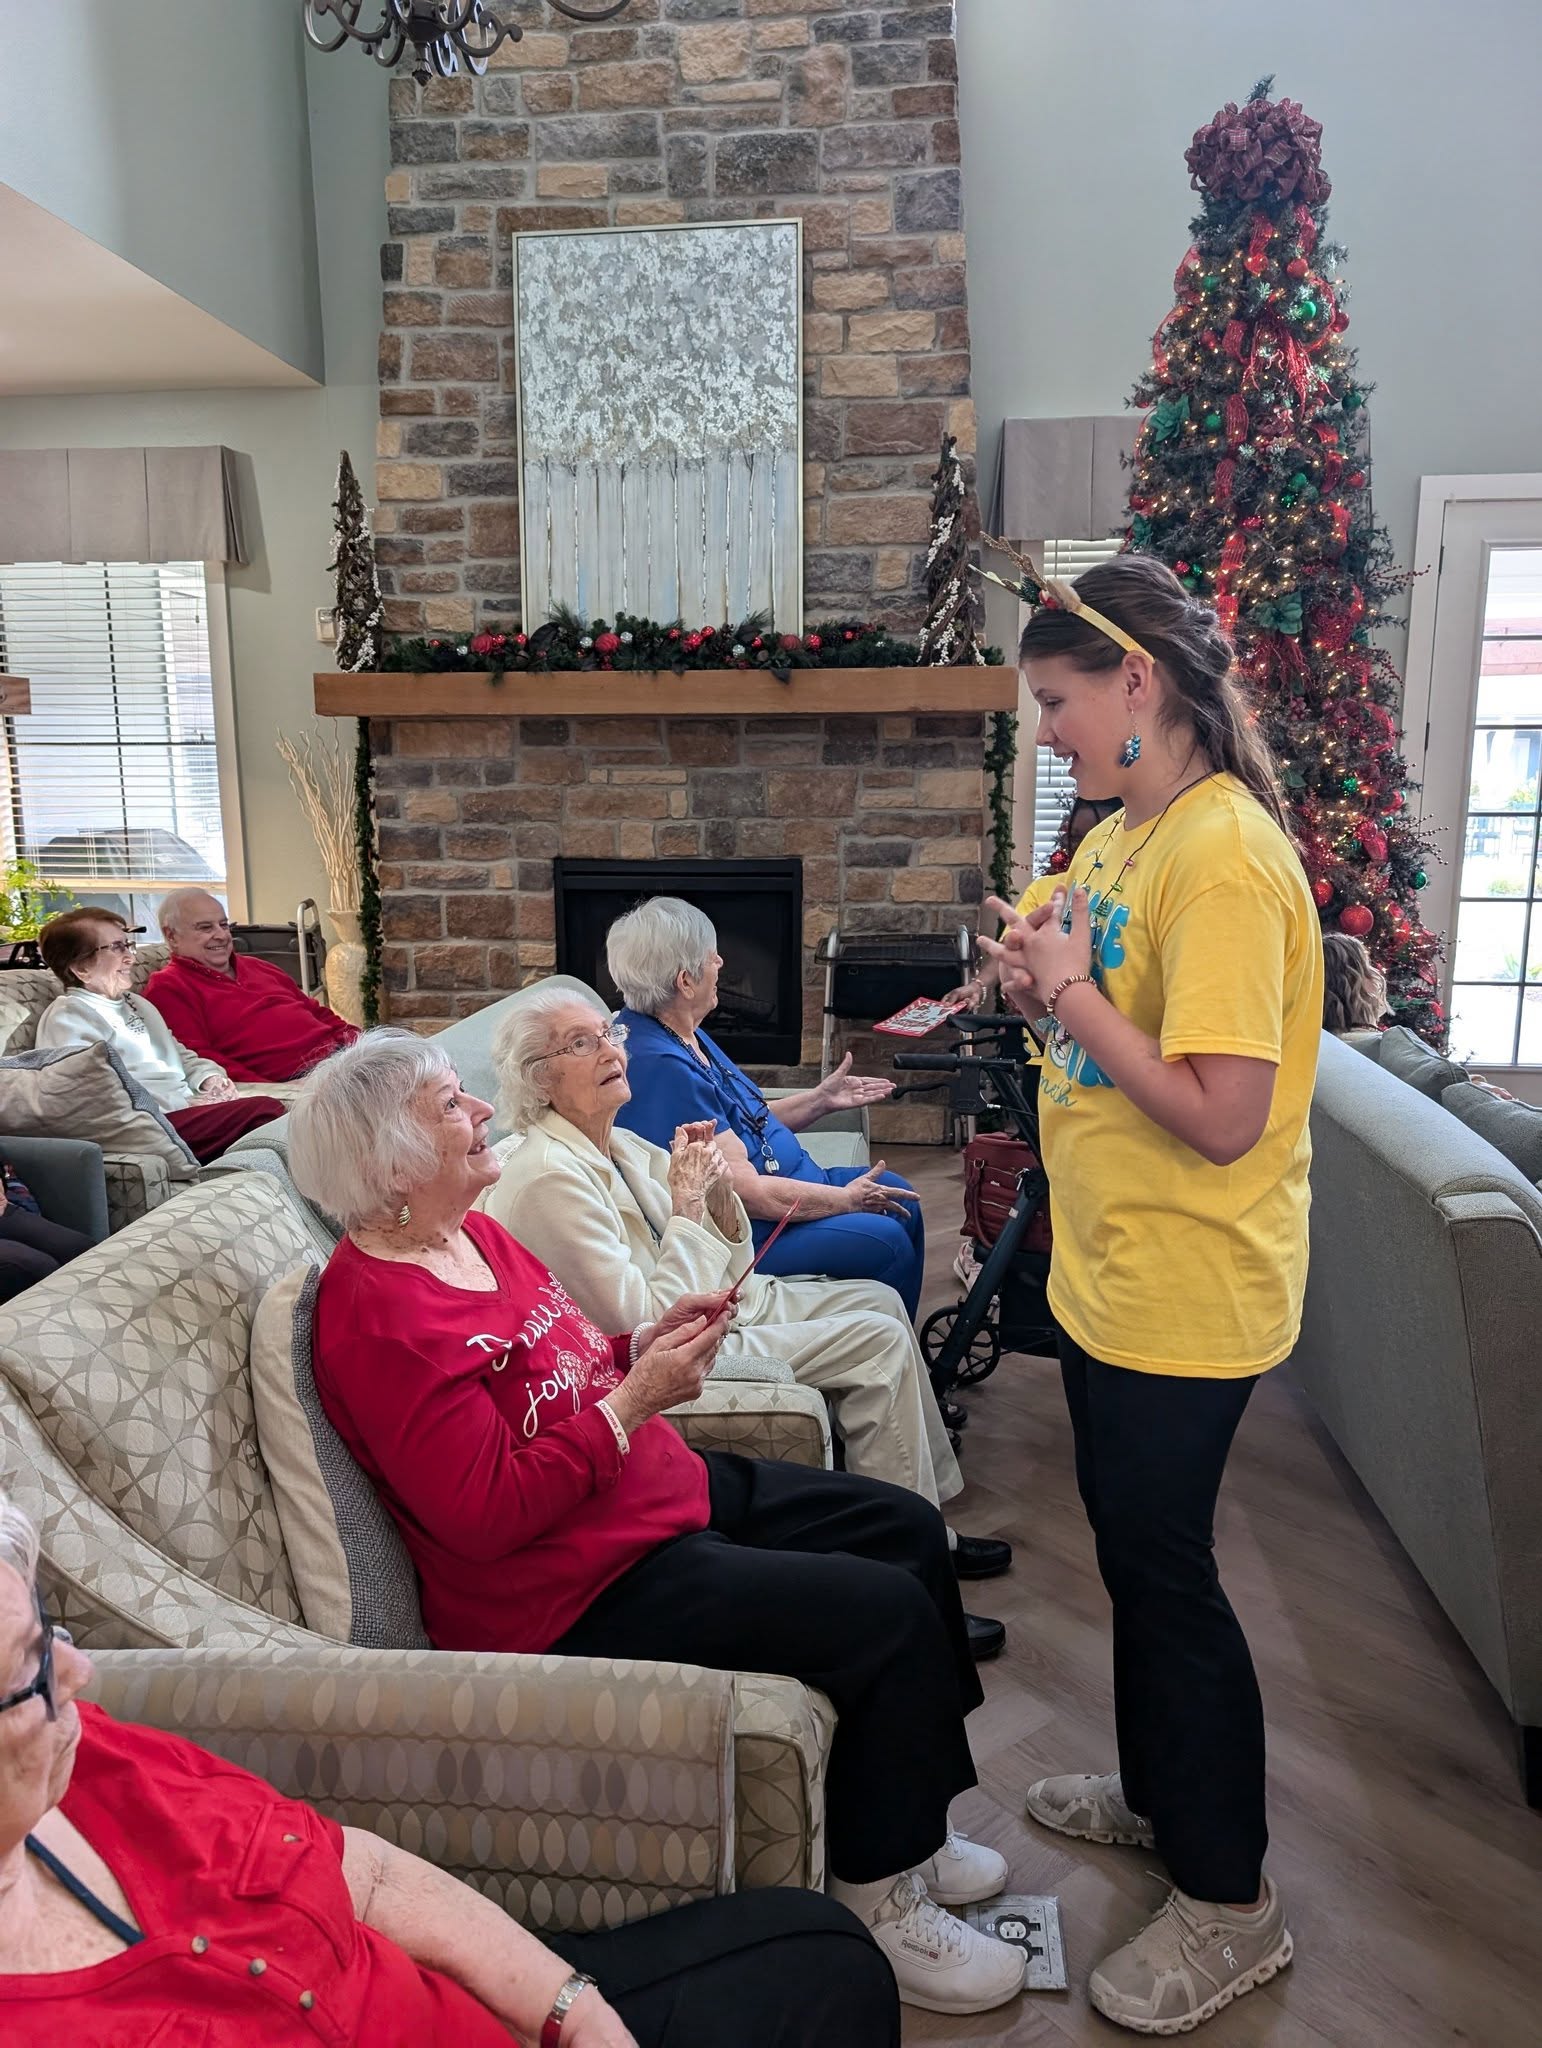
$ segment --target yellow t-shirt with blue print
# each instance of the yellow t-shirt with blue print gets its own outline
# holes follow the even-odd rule
[[[1269,1119],[1259,1143],[1231,1166],[1214,1166],[1135,1108],[1074,1039],[1044,1056],[1040,1092],[1041,1138],[1055,1229],[1049,1304],[1066,1333],[1091,1356],[1115,1365],[1178,1376],[1237,1377],[1268,1369],[1290,1354],[1299,1331],[1307,1262],[1309,1114],[1322,1020],[1323,960],[1319,921],[1298,856],[1281,830],[1238,781],[1219,775],[1185,793],[1163,823],[1126,832],[1122,811],[1087,835],[1065,875],[1041,878],[1018,904],[1024,915],[1061,888],[1086,888],[1093,918],[1093,977],[1108,1000],[1160,1046],[1164,1060],[1204,1053],[1265,1059],[1277,1067]]]

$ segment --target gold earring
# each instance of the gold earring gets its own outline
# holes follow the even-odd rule
[[[404,1201],[399,1210],[396,1219],[399,1226],[404,1228],[410,1224],[412,1217],[409,1203]]]

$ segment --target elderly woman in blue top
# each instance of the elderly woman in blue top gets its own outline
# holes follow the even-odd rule
[[[607,936],[607,964],[626,1006],[621,1015],[629,1030],[631,1101],[619,1112],[619,1124],[667,1151],[681,1124],[715,1120],[734,1184],[761,1244],[794,1201],[800,1201],[799,1218],[784,1231],[762,1266],[768,1274],[879,1280],[896,1289],[913,1319],[919,1299],[924,1265],[924,1230],[917,1194],[879,1161],[870,1169],[821,1167],[806,1151],[795,1134],[833,1111],[870,1104],[892,1093],[893,1082],[851,1075],[849,1055],[820,1085],[778,1100],[774,1112],[753,1082],[714,1044],[701,1025],[717,1004],[720,958],[714,926],[701,910],[680,899],[657,896],[617,920]]]

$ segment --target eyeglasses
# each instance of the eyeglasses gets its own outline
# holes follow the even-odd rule
[[[619,1049],[625,1045],[629,1036],[629,1027],[615,1020],[598,1032],[577,1034],[563,1046],[525,1062],[526,1068],[538,1063],[541,1059],[568,1056],[586,1058],[595,1055],[604,1044]]]
[[[67,1630],[56,1627],[49,1619],[40,1599],[37,1610],[42,1632],[42,1645],[37,1675],[29,1684],[8,1696],[0,1698],[0,1713],[22,1705],[35,1697],[43,1697],[47,1721],[52,1722],[57,1719],[58,1705],[54,1689],[53,1648],[56,1639],[68,1644],[72,1639]]]
[[[93,954],[112,953],[125,957],[132,956],[137,950],[137,942],[132,939],[122,939],[104,944],[93,949]]]

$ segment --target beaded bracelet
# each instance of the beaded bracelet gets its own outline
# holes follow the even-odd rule
[[[1083,984],[1097,986],[1094,977],[1088,972],[1065,977],[1044,1000],[1046,1013],[1052,1017],[1056,1017],[1055,1005],[1066,990],[1074,985]]]

